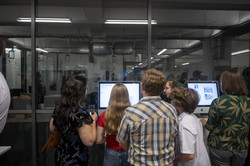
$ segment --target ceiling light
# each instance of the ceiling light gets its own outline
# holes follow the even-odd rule
[[[196,40],[191,42],[188,44],[188,47],[190,47],[198,43],[200,43],[200,40]]]
[[[55,23],[71,23],[71,19],[69,18],[36,18],[36,22],[40,22]],[[21,22],[31,22],[31,18],[20,18],[22,17],[16,19],[18,20],[16,21]]]
[[[164,49],[160,51],[157,55],[160,55],[168,49]]]
[[[250,50],[248,49],[244,49],[246,50],[243,50],[231,53],[231,55],[236,55],[244,53],[250,52]]]
[[[184,63],[181,65],[186,66],[184,65],[189,65],[188,61],[187,63]]]
[[[212,34],[212,36],[214,36],[220,33],[222,31],[220,30],[214,30]]]
[[[174,53],[175,52],[176,53],[182,50],[180,49],[175,49]]]
[[[106,19],[105,24],[148,24],[148,20],[107,20]],[[157,21],[155,20],[151,20],[151,24],[157,24]]]
[[[142,63],[139,63],[139,65],[142,65]]]
[[[150,58],[153,59],[153,57]]]
[[[45,52],[43,53],[48,53],[48,51],[40,48],[36,48],[36,51]]]

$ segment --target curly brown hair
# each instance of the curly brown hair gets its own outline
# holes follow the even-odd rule
[[[144,89],[146,93],[152,96],[159,96],[163,90],[166,82],[166,78],[165,75],[161,72],[155,69],[149,69],[145,71],[142,76],[142,82]]]
[[[172,91],[171,96],[172,102],[174,103],[174,107],[175,106],[182,108],[184,112],[186,112],[190,114],[193,113],[199,102],[199,98],[197,92],[195,90],[187,88],[181,87],[175,87]]]
[[[71,110],[72,111],[74,107],[79,107],[79,103],[84,100],[87,87],[87,79],[84,77],[78,75],[74,75],[69,77],[68,78],[62,89],[61,94],[61,100],[59,106],[60,113],[59,113],[57,118],[55,119],[54,123],[58,126],[68,121],[68,117]]]

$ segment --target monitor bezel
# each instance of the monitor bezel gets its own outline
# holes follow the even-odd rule
[[[188,83],[199,83],[197,84],[202,83],[213,83],[214,84],[215,82],[216,85],[218,97],[220,97],[219,86],[218,81],[214,80],[211,80],[207,81],[187,81],[187,88],[189,88],[188,85]],[[197,105],[197,107],[210,107],[211,105],[212,104],[208,105]],[[190,89],[192,89],[191,87]]]
[[[139,101],[141,98],[141,82],[139,81],[99,81],[98,84],[98,109],[107,109],[107,107],[101,107],[100,104],[100,96],[101,98],[100,93],[100,84],[114,84],[118,83],[127,84],[138,84],[139,86]]]

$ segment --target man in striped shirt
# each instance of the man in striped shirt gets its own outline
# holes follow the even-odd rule
[[[123,115],[120,126],[117,136],[117,140],[123,148],[123,149],[128,150],[128,162],[132,165],[151,165],[160,166],[173,165],[174,155],[174,140],[177,133],[177,128],[178,122],[177,113],[174,107],[164,101],[160,97],[160,93],[163,91],[166,80],[166,78],[163,73],[157,70],[153,69],[149,69],[143,73],[141,86],[143,97],[140,102],[134,105],[127,108]]]

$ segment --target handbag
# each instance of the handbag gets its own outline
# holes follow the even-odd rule
[[[42,152],[43,152],[47,145],[47,151],[48,153],[51,148],[56,148],[59,142],[60,138],[60,132],[58,130],[54,130],[51,134],[49,138],[43,147]]]
[[[49,138],[45,144],[42,149],[42,153],[46,147],[47,145],[47,151],[48,153],[51,148],[56,148],[59,142],[60,138],[60,133],[56,128],[51,134]],[[59,104],[55,109],[55,111],[57,111],[59,107]]]

